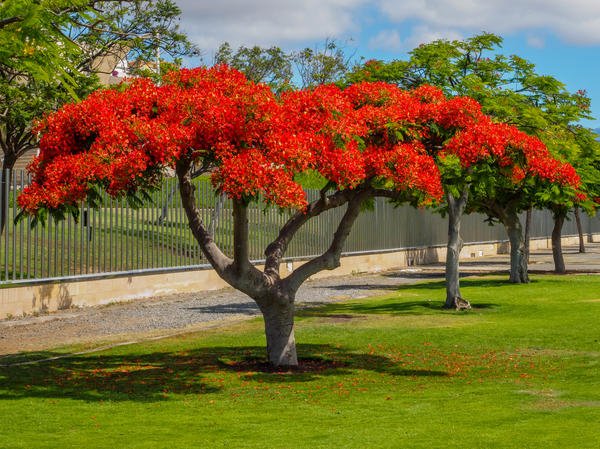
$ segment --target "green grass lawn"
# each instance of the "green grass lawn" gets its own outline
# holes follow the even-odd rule
[[[0,448],[53,448],[401,448],[600,448],[600,276],[535,276],[530,285],[511,285],[496,276],[463,280],[463,293],[476,307],[467,314],[441,310],[444,291],[441,282],[422,283],[393,291],[387,296],[359,300],[299,311],[296,335],[302,368],[296,372],[268,372],[262,363],[265,348],[261,320],[252,320],[198,333],[49,362],[0,369]],[[25,358],[48,357],[65,349],[26,355]],[[1,358],[0,363],[24,359],[16,356]]]

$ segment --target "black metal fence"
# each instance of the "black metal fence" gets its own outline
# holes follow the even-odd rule
[[[101,209],[93,209],[86,205],[81,206],[80,219],[76,223],[72,217],[58,222],[49,219],[45,226],[30,227],[31,219],[13,223],[18,210],[15,197],[28,181],[28,174],[20,171],[10,175],[6,172],[1,174],[5,180],[10,179],[10,188],[5,191],[3,201],[9,206],[6,210],[6,226],[0,238],[0,284],[30,282],[50,279],[73,278],[106,274],[140,272],[203,266],[207,264],[190,232],[174,180],[167,179],[145,207],[133,209],[123,200],[107,198]],[[345,253],[362,253],[444,245],[447,238],[447,224],[444,218],[427,210],[416,209],[409,206],[395,207],[384,199],[376,199],[373,209],[364,211],[356,222],[345,248]],[[226,198],[215,196],[208,179],[196,179],[196,193],[204,221],[211,229],[217,242],[229,254],[233,244],[232,235],[231,204]],[[327,212],[312,220],[296,235],[285,256],[292,258],[306,257],[318,254],[326,249],[344,210],[339,208]],[[263,250],[274,237],[289,215],[274,208],[266,208],[258,203],[249,209],[251,258],[256,261],[263,259]],[[488,226],[481,215],[464,216],[462,227],[462,235],[465,242],[494,242],[507,240],[502,225]],[[553,223],[548,211],[534,211],[531,234],[533,238],[550,236]],[[600,232],[600,220],[582,214],[584,232],[588,234]],[[576,235],[575,221],[565,223],[564,235]],[[317,192],[309,192],[310,197]]]

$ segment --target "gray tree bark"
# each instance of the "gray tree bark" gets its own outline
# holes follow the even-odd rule
[[[555,268],[555,272],[561,274],[566,273],[566,268],[563,255],[562,248],[562,230],[566,216],[566,212],[562,211],[554,214],[554,223],[551,240],[552,240],[552,251]]]
[[[446,299],[444,307],[448,309],[454,309],[458,310],[471,308],[470,303],[461,296],[460,289],[460,277],[459,258],[461,250],[463,246],[463,241],[460,235],[460,231],[461,219],[467,203],[468,197],[468,186],[462,192],[458,199],[451,194],[446,195],[448,207],[448,238],[446,258],[446,268],[445,272],[446,280]]]
[[[580,209],[577,205],[574,209],[574,214],[575,216],[578,233],[579,245],[579,253],[586,253],[584,236],[580,213]]]
[[[527,259],[525,256],[525,247],[521,222],[516,211],[508,211],[503,219],[510,242],[510,273],[509,282],[516,283],[529,283]]]
[[[532,213],[532,209],[530,208],[526,211],[525,234],[524,232],[525,248],[525,256],[528,263],[530,259],[530,247],[531,233]]]
[[[280,297],[270,298],[266,301],[260,301],[260,309],[263,315],[265,326],[265,332],[267,347],[267,356],[270,364],[277,367],[293,367],[298,365],[298,360],[295,341],[294,330],[294,298],[281,295]]]

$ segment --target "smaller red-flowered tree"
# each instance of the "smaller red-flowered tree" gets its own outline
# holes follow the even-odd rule
[[[510,244],[510,283],[528,283],[527,261],[523,232],[519,214],[533,205],[542,205],[540,198],[545,198],[545,206],[570,198],[575,202],[581,195],[579,177],[572,166],[553,157],[543,143],[537,138],[524,133],[513,126],[493,122],[485,115],[456,134],[440,152],[445,189],[448,194],[448,206],[452,223],[454,201],[452,193],[453,188],[461,192],[458,203],[461,207],[461,212],[481,212],[505,225]]]
[[[514,126],[493,122],[491,118],[482,113],[480,104],[468,97],[446,98],[440,89],[425,85],[411,91],[413,96],[421,99],[423,107],[431,109],[431,120],[422,124],[422,130],[428,154],[434,156],[440,169],[445,200],[443,209],[448,215],[448,239],[446,259],[446,308],[467,308],[471,305],[460,295],[459,274],[459,256],[463,245],[460,233],[461,219],[464,213],[481,212],[500,221],[505,225],[511,244],[511,271],[510,280],[514,282],[527,282],[526,258],[523,251],[523,239],[518,213],[527,208],[533,203],[540,205],[540,198],[546,198],[546,205],[567,198],[577,198],[579,179],[571,165],[555,160],[541,141],[520,131]]]
[[[535,199],[535,207],[548,209],[553,213],[554,223],[551,236],[553,257],[556,273],[566,273],[566,267],[562,251],[562,229],[570,211],[574,211],[579,233],[579,243],[580,251],[584,253],[585,249],[579,211],[583,210],[590,215],[595,214],[598,205],[598,196],[600,185],[600,173],[597,162],[600,158],[600,142],[596,142],[596,136],[591,130],[569,123],[551,127],[546,131],[546,141],[551,151],[570,162],[575,168],[581,179],[579,190],[576,195],[557,189],[547,189],[540,192]],[[589,101],[582,91],[582,101],[588,100],[580,107],[587,108]]]
[[[498,121],[512,124],[543,139],[553,154],[560,154],[569,162],[579,165],[577,160],[564,153],[564,149],[572,142],[576,122],[583,118],[588,118],[589,102],[584,93],[570,94],[560,82],[552,77],[536,74],[534,65],[516,55],[504,56],[497,51],[502,41],[499,36],[486,33],[461,41],[440,40],[419,47],[410,52],[410,59],[387,62],[370,60],[347,76],[347,82],[383,80],[411,88],[426,83],[440,87],[447,95],[465,95],[474,97],[481,103],[484,110]],[[515,128],[505,128],[472,119],[473,127],[467,123],[462,138],[470,149],[471,157],[457,159],[458,152],[467,150],[454,145],[449,159],[443,145],[448,137],[445,129],[433,130],[438,135],[439,161],[448,207],[439,209],[449,214],[449,237],[447,267],[447,283],[458,287],[458,270],[451,268],[457,264],[461,243],[458,229],[461,221],[456,219],[466,211],[480,211],[495,219],[503,222],[511,238],[511,279],[514,283],[527,281],[526,261],[523,256],[521,225],[515,212],[525,207],[550,207],[558,219],[568,205],[577,201],[573,177],[566,172],[552,180],[540,164],[530,166],[531,160],[539,158],[547,162],[547,166],[569,171],[569,167],[552,160],[545,149],[540,147],[539,142],[528,141],[524,134],[515,133]],[[448,304],[452,305],[452,299],[458,291],[448,288]],[[470,140],[474,133],[479,140]]]

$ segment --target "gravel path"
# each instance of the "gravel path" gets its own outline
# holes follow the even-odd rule
[[[229,321],[255,316],[259,314],[256,304],[245,295],[233,289],[226,289],[217,291],[180,294],[113,304],[103,307],[72,309],[41,316],[0,321],[0,355],[7,355],[25,351],[37,351],[73,344],[103,344],[131,339],[149,338],[210,327]],[[375,295],[394,290],[396,286],[415,282],[424,277],[441,276],[440,269],[420,270],[404,270],[375,274],[334,277],[306,282],[297,293],[297,302],[300,307]]]
[[[255,303],[243,294],[233,289],[173,295],[114,304],[107,306],[67,310],[36,317],[29,317],[0,321],[0,359],[8,355],[26,351],[40,351],[73,344],[91,345],[95,347],[111,343],[159,337],[216,326],[235,320],[245,319],[260,314]],[[297,302],[300,307],[377,295],[396,290],[397,286],[433,278],[442,279],[445,267],[441,264],[370,274],[333,277],[306,282],[297,293]],[[588,243],[586,253],[581,255],[574,246],[564,246],[565,258],[568,268],[577,272],[600,273],[600,243]],[[461,263],[461,275],[468,275],[495,272],[508,273],[508,254],[473,259]],[[552,255],[549,249],[532,251],[530,263],[531,271],[548,272],[553,270]]]

